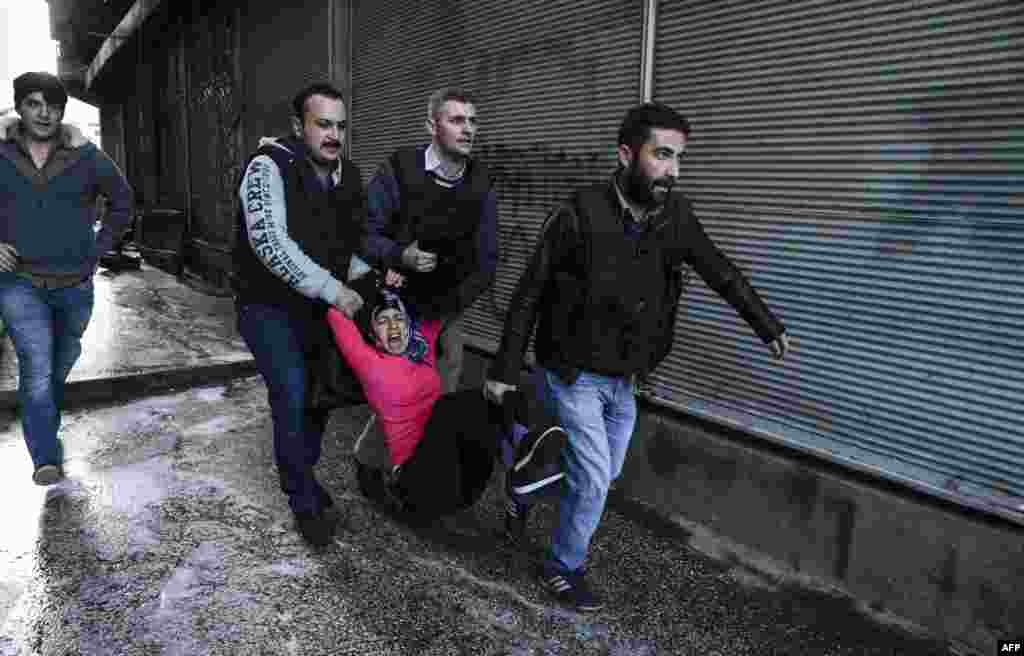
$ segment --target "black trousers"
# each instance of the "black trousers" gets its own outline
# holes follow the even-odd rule
[[[398,490],[410,512],[424,517],[445,515],[471,506],[483,493],[493,472],[495,461],[500,452],[502,435],[502,409],[486,400],[479,389],[470,389],[444,395],[435,403],[424,433],[413,454],[402,466],[397,481]]]

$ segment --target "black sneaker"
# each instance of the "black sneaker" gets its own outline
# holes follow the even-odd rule
[[[64,478],[64,474],[60,465],[52,464],[46,464],[36,467],[32,477],[33,481],[36,485],[45,486],[55,484]]]
[[[567,441],[567,434],[560,426],[552,426],[544,430],[527,434],[518,447],[513,464],[508,473],[510,492],[520,496],[531,495],[535,496],[545,488],[564,479],[564,473],[561,462],[561,453]]]
[[[556,463],[560,461],[560,455],[567,441],[567,434],[562,427],[554,425],[544,428],[529,432],[522,439],[516,449],[512,470],[518,471],[532,463]]]
[[[519,543],[523,538],[531,508],[530,506],[517,504],[513,499],[508,499],[506,503],[504,523],[504,536],[508,542],[515,544]]]
[[[334,524],[321,513],[313,512],[299,512],[294,514],[297,527],[300,534],[307,543],[315,547],[323,547],[330,544],[334,531]]]
[[[540,576],[542,585],[560,602],[580,612],[592,612],[604,608],[604,602],[600,600],[586,582],[582,570],[572,573],[555,573],[542,571]]]

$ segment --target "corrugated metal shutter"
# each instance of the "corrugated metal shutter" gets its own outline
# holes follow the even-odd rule
[[[226,277],[231,265],[230,250],[234,242],[237,205],[237,184],[243,157],[241,139],[242,99],[241,76],[238,70],[241,8],[230,3],[212,4],[192,0],[189,29],[185,35],[187,72],[190,163],[191,212],[187,246],[183,255],[187,269],[217,286],[227,287]]]
[[[437,88],[448,85],[463,86],[476,95],[482,128],[477,153],[493,170],[499,202],[499,235],[500,261],[496,285],[468,313],[465,326],[472,342],[490,351],[496,349],[509,299],[535,245],[539,227],[554,203],[582,182],[603,179],[614,169],[614,148],[619,121],[627,108],[638,101],[642,20],[642,4],[633,0],[532,0],[512,3],[499,0],[410,2],[395,0],[356,3],[354,23],[352,155],[367,178],[396,147],[429,141],[424,127],[427,97]]]
[[[694,126],[683,184],[710,234],[748,273],[791,330],[797,348],[784,365],[773,364],[749,329],[702,283],[692,284],[679,322],[676,349],[655,376],[655,390],[664,401],[971,505],[1024,511],[1024,223],[1023,5],[1015,0],[959,2],[862,1],[676,2],[659,3],[654,96],[688,114]]]

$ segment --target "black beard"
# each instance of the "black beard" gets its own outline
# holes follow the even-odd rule
[[[663,202],[656,199],[653,192],[653,187],[657,184],[665,185],[670,192],[674,181],[669,178],[649,179],[640,172],[638,165],[634,163],[624,169],[623,174],[624,185],[623,192],[635,203],[647,207],[653,207]]]

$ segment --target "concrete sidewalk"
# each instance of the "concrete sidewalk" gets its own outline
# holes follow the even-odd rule
[[[201,384],[212,384],[255,373],[253,358],[237,332],[232,299],[199,293],[168,274],[144,264],[142,269],[114,274],[103,269],[94,277],[95,303],[91,320],[84,337],[82,355],[70,375],[66,393],[66,406],[71,407],[83,402],[122,400],[159,391]],[[16,408],[17,363],[10,340],[5,336],[0,343],[0,409]]]

